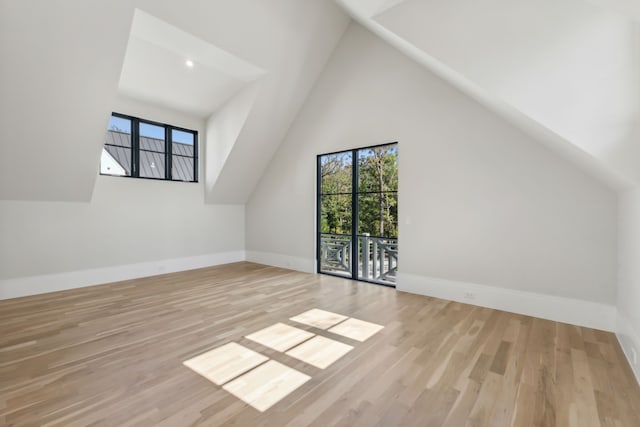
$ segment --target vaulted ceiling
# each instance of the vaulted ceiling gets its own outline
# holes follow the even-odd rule
[[[115,0],[89,3],[85,0],[29,1],[0,0],[0,50],[3,55],[0,67],[0,200],[90,201],[99,168],[100,154],[108,120],[117,96],[123,95],[193,115],[207,121],[203,147],[205,200],[210,203],[245,203],[283,138],[352,17],[434,73],[538,139],[543,144],[616,188],[640,183],[640,4],[634,0],[276,0],[183,0]],[[194,69],[183,68],[186,58],[194,62]]]
[[[617,188],[640,183],[640,132],[638,118],[640,102],[640,39],[638,3],[624,0],[348,0],[337,0],[352,17],[438,75],[526,131],[535,135],[539,141]]]
[[[350,20],[334,2],[325,0],[273,0],[268,2],[252,0],[115,0],[89,3],[85,0],[29,1],[0,0],[0,138],[3,152],[0,156],[0,200],[90,201],[99,168],[100,155],[109,117],[117,97],[123,95],[201,117],[219,118],[215,125],[224,130],[235,127],[234,132],[211,132],[204,141],[203,154],[225,152],[223,165],[215,158],[212,166],[205,165],[206,199],[214,203],[244,203],[265,168]],[[186,74],[184,69],[170,65],[175,61],[183,65],[190,58],[196,66]],[[244,104],[238,111],[226,106]],[[164,88],[164,93],[155,93],[157,87]]]

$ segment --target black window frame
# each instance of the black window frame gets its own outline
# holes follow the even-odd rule
[[[155,121],[115,112],[111,112],[111,117],[115,117],[131,121],[131,175],[122,175],[103,173],[101,169],[99,175],[106,176],[155,180],[158,181],[170,181],[175,182],[198,183],[198,162],[199,158],[198,153],[198,131]],[[165,173],[164,178],[140,176],[140,123],[164,128],[164,149]],[[192,157],[179,154],[173,154],[173,144],[172,131],[174,130],[192,134],[194,139],[193,148],[193,180],[189,181],[177,179],[173,179],[172,174],[173,170],[172,166],[173,156]]]

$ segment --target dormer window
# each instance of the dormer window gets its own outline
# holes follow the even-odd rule
[[[113,113],[110,120],[101,159],[100,175],[107,175],[191,182],[197,182],[197,163],[198,159],[197,138],[198,132],[117,113]]]

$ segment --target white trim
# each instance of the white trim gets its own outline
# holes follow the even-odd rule
[[[639,384],[640,384],[640,335],[632,326],[631,322],[629,322],[627,317],[625,316],[618,310],[617,319],[617,326],[616,335],[626,357],[628,362],[632,369]],[[633,357],[632,355],[635,350],[636,356],[636,363],[633,363]]]
[[[614,332],[616,328],[616,306],[583,300],[489,286],[483,285],[422,276],[398,272],[397,290],[425,295],[501,310],[582,326]]]
[[[315,273],[315,260],[268,252],[252,251],[246,251],[247,256],[246,260],[252,262],[288,269],[290,269],[312,274]]]
[[[182,271],[241,261],[245,261],[245,251],[235,251],[180,258],[123,265],[43,275],[0,280],[0,300],[77,288],[167,273]]]

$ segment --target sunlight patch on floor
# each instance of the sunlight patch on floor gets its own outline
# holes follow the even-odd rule
[[[282,352],[284,352],[297,345],[313,337],[315,334],[281,323],[276,324],[254,333],[244,337],[272,349]]]
[[[184,365],[218,385],[221,385],[268,360],[269,358],[236,343],[232,342],[207,352],[183,362]]]
[[[257,368],[223,386],[225,390],[237,397],[261,412],[266,410],[308,381],[311,377],[298,371],[273,360],[271,360]]]
[[[354,348],[352,346],[320,336],[317,336],[286,352],[286,354],[297,359],[321,369],[325,369]]]
[[[328,331],[357,341],[363,342],[384,328],[383,326],[353,318],[349,318],[349,319],[329,329]]]
[[[308,381],[311,377],[235,342],[231,342],[185,361],[183,364],[261,412],[266,410]],[[353,350],[353,346],[283,323],[278,323],[245,336],[249,340],[301,361],[316,368],[325,369]],[[291,318],[291,321],[324,330],[329,333],[339,335],[355,341],[363,342],[382,330],[383,326],[331,312],[318,309],[312,309]]]
[[[291,318],[289,320],[324,330],[329,328],[348,318],[348,316],[338,314],[318,309],[313,309]]]

